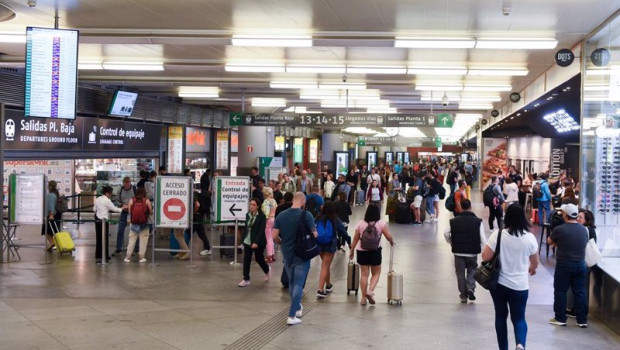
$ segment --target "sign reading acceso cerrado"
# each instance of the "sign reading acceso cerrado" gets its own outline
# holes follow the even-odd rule
[[[179,176],[162,176],[157,178],[156,207],[156,226],[166,228],[190,228],[190,212],[192,209],[192,183],[191,178]]]

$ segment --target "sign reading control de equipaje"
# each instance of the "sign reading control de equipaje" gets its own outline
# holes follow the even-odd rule
[[[215,201],[215,221],[245,220],[246,213],[248,212],[250,196],[250,188],[251,182],[249,177],[215,177],[215,192],[213,197]]]
[[[190,213],[193,209],[192,202],[192,182],[190,177],[174,176],[162,176],[157,177],[156,208],[156,226],[164,228],[189,228],[190,224]]]

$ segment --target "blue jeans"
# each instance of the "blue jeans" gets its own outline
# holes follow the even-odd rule
[[[541,225],[544,223],[549,223],[550,221],[551,214],[550,205],[550,201],[538,201],[538,206],[539,224]],[[545,211],[545,216],[546,220],[544,222],[543,219],[543,208]]]
[[[127,226],[128,211],[122,211],[119,220],[117,235],[116,246],[116,251],[121,251],[123,247],[124,241],[124,236],[125,230]]]
[[[434,203],[434,196],[430,196],[425,199],[426,201],[426,212],[431,215],[433,215],[435,214]]]
[[[520,344],[525,348],[528,327],[525,318],[525,312],[528,295],[528,290],[519,291],[508,288],[502,285],[498,284],[496,289],[491,291],[491,295],[494,303],[495,311],[495,327],[499,350],[508,350],[507,321],[509,310],[514,329],[516,345]]]
[[[582,324],[587,323],[588,307],[586,297],[586,283],[587,269],[584,261],[579,262],[557,262],[554,275],[554,311],[556,320],[562,322],[566,322],[567,316],[566,317],[567,294],[568,289],[571,288],[574,295],[574,311],[576,315],[577,323]]]
[[[455,183],[451,184],[450,185],[450,195],[454,194],[456,190],[457,186],[457,184]]]
[[[288,317],[295,317],[295,313],[301,308],[301,301],[303,294],[303,289],[310,267],[310,261],[304,261],[297,257],[293,257],[290,261],[286,258],[284,262],[289,281],[289,292],[291,299],[291,303]]]

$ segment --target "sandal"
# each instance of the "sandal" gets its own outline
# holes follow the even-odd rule
[[[361,302],[360,300],[360,305],[362,306],[366,306],[366,299],[362,298]]]
[[[372,305],[376,304],[375,303],[374,296],[373,294],[375,293],[369,293],[366,295],[366,299],[367,298],[369,303]]]

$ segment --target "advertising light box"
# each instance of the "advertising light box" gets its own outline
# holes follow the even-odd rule
[[[25,99],[25,117],[40,117],[66,119],[74,119],[76,115],[77,69],[79,33],[75,30],[64,30],[28,27],[26,33],[26,62]]]
[[[108,112],[108,115],[115,116],[121,116],[128,117],[132,114],[134,107],[138,94],[130,92],[117,90],[115,93]]]

